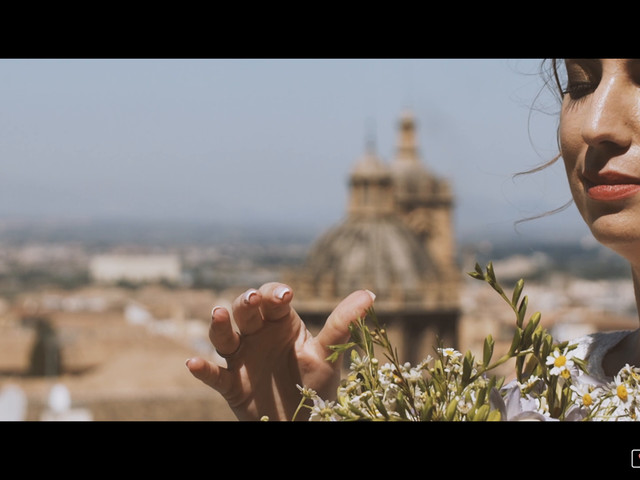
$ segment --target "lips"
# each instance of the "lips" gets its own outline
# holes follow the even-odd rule
[[[620,185],[596,185],[587,189],[588,196],[594,200],[609,201],[622,200],[630,197],[640,192],[640,185],[632,184],[622,184]]]
[[[607,173],[601,172],[596,175],[584,175],[587,194],[591,199],[603,201],[613,201],[626,199],[640,193],[640,178],[637,178],[621,174],[610,172]]]

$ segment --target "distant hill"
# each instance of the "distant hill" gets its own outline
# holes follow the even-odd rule
[[[268,243],[285,241],[310,242],[321,232],[317,229],[287,225],[256,225],[221,223],[181,220],[105,219],[49,220],[0,220],[0,242],[11,244],[21,244],[27,241],[49,243],[67,242],[80,243],[88,247],[102,247],[127,243],[146,245],[168,246],[182,244],[206,244],[231,242],[252,243]]]
[[[0,220],[0,245],[23,245],[27,243],[74,243],[83,245],[87,250],[102,250],[119,245],[128,244],[165,248],[183,245],[297,245],[302,249],[311,245],[325,229],[314,227],[292,225],[222,224],[183,220],[130,220],[114,219],[86,220],[6,220]],[[515,255],[529,256],[542,252],[551,260],[552,268],[565,271],[586,278],[615,278],[629,275],[629,267],[623,259],[607,249],[594,242],[559,240],[551,238],[537,239],[529,237],[517,238],[511,241],[478,241],[459,244],[459,259],[473,258],[481,264],[508,258]]]

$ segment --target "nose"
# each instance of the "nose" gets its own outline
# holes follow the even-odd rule
[[[634,111],[637,107],[633,94],[627,87],[624,81],[618,77],[612,76],[603,78],[593,93],[588,110],[583,123],[582,135],[586,143],[595,148],[624,149],[629,147],[632,139],[632,124],[638,119],[634,119]]]

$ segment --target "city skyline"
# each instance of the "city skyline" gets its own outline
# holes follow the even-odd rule
[[[575,208],[515,227],[517,221],[562,206],[570,197],[561,164],[541,173],[512,177],[517,173],[532,168],[555,156],[556,105],[546,96],[533,105],[542,85],[538,72],[540,59],[2,59],[0,65],[2,111],[0,115],[0,219],[75,219],[176,220],[239,225],[264,224],[325,230],[345,216],[348,173],[371,140],[385,162],[394,158],[399,117],[407,108],[416,116],[421,160],[436,175],[450,180],[455,194],[455,230],[459,238],[500,237],[517,241],[523,235],[581,236],[587,233]]]

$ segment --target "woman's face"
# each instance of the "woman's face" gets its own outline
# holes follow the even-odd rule
[[[565,60],[567,79],[560,119],[560,146],[572,194],[577,207],[596,239],[632,261],[640,264],[640,60],[620,59]]]

